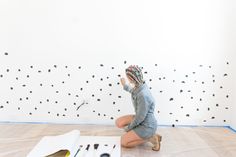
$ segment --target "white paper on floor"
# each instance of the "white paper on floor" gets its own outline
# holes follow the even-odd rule
[[[46,156],[54,153],[61,150],[66,150],[70,151],[70,156],[68,157],[99,157],[103,154],[108,154],[112,157],[120,157],[120,137],[118,136],[80,136],[80,131],[78,130],[74,130],[65,134],[56,136],[47,136],[43,137],[27,156],[28,157],[44,157]],[[104,157],[108,157],[106,156],[104,155]]]

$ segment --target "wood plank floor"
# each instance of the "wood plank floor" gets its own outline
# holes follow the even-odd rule
[[[163,137],[162,146],[160,152],[155,152],[151,150],[151,144],[147,143],[139,146],[135,148],[131,149],[122,148],[122,157],[200,157],[236,157],[236,134],[230,130],[226,128],[216,127],[190,127],[192,128],[184,127],[175,128],[167,127],[159,127],[158,131]],[[106,136],[120,136],[124,133],[123,130],[118,129],[112,126],[92,125],[81,125],[37,124],[23,124],[13,123],[15,124],[0,123],[0,157],[25,157],[28,153],[36,144],[43,136],[56,135],[62,134],[70,131],[74,129],[77,129],[81,131],[81,135]]]

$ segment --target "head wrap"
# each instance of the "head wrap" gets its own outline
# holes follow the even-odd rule
[[[136,85],[140,85],[144,83],[143,76],[141,68],[136,65],[131,65],[125,70],[126,72],[127,77],[128,77],[135,82]]]

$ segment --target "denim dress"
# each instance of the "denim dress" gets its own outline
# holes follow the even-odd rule
[[[124,90],[125,90],[131,93],[131,97],[132,101],[135,111],[135,115],[133,120],[125,129],[127,132],[133,130],[137,135],[143,139],[145,139],[149,138],[154,135],[157,129],[157,121],[154,115],[155,109],[155,101],[146,83],[144,83],[139,86],[135,88],[131,88],[130,86],[126,85],[124,85]]]

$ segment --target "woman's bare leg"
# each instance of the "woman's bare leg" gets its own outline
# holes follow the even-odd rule
[[[121,145],[124,147],[131,148],[146,142],[148,141],[141,138],[132,130],[128,132],[121,137]]]
[[[134,117],[134,115],[125,115],[127,116],[123,116],[117,119],[116,122],[115,121],[117,127],[119,128],[123,128],[132,122],[132,121]]]

